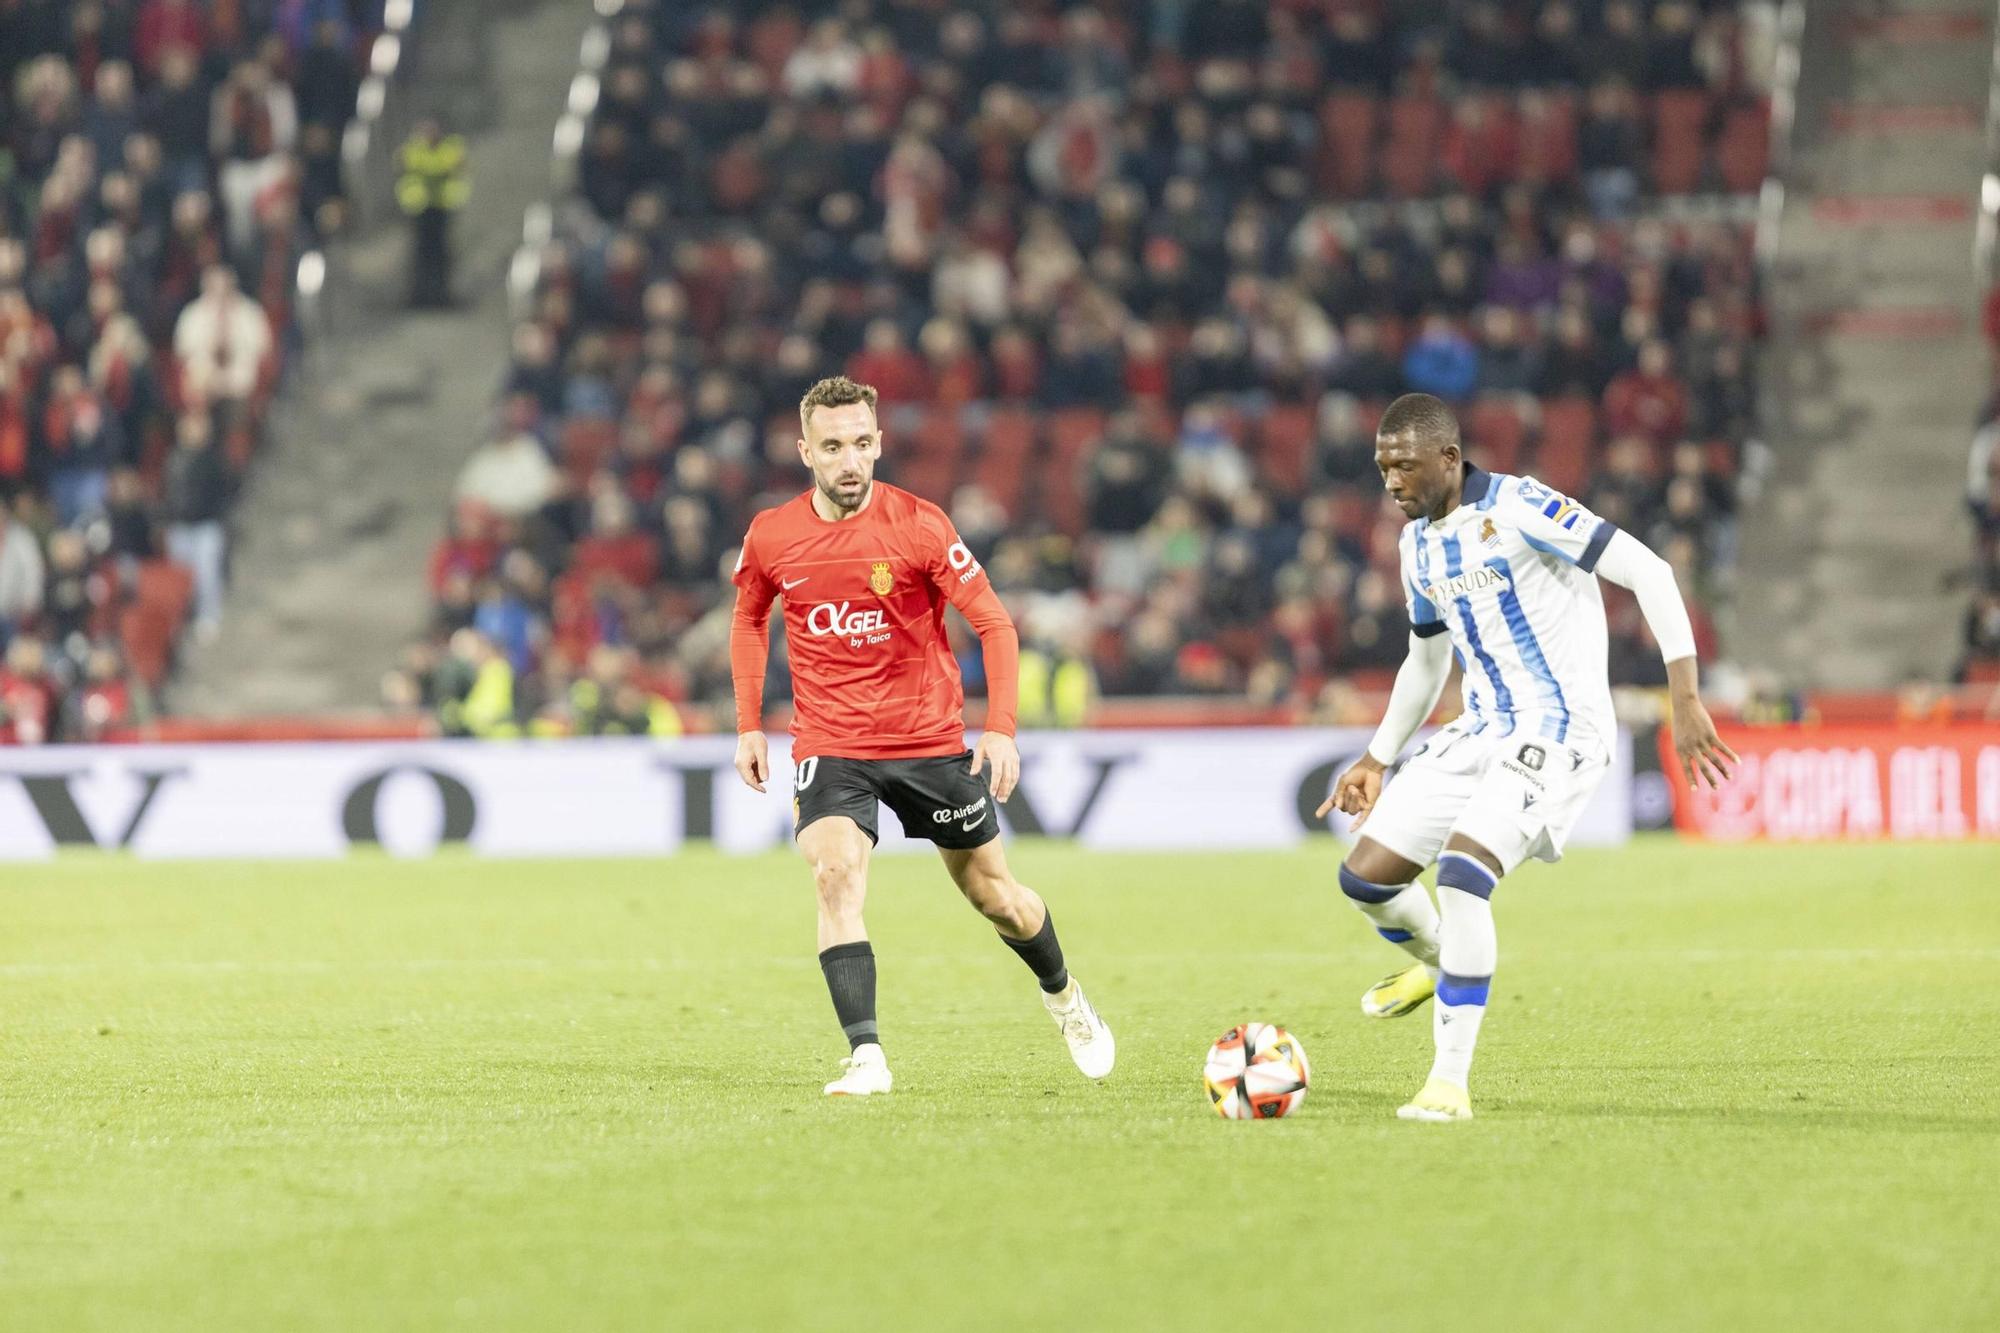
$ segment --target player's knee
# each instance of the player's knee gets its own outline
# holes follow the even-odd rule
[[[1350,864],[1344,863],[1339,870],[1338,881],[1343,894],[1359,904],[1375,904],[1387,902],[1401,892],[1405,885],[1379,883],[1359,873]]]
[[[1456,847],[1439,854],[1437,880],[1440,888],[1451,888],[1484,899],[1489,899],[1501,876],[1497,867],[1488,863],[1491,853]]]
[[[858,907],[865,884],[865,864],[862,857],[844,850],[823,853],[814,859],[813,868],[815,883],[821,901],[831,908]]]

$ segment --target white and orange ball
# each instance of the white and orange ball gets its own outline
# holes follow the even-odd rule
[[[1277,1024],[1250,1023],[1232,1029],[1211,1045],[1203,1070],[1204,1085],[1218,1114],[1229,1119],[1272,1119],[1291,1114],[1305,1099],[1310,1075],[1307,1057],[1298,1039]]]

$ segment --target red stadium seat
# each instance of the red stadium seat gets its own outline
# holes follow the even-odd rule
[[[158,558],[140,562],[136,570],[134,603],[155,609],[163,615],[170,626],[178,627],[185,618],[193,598],[194,582],[192,572],[186,567],[170,559]]]
[[[1104,436],[1107,419],[1104,411],[1090,407],[1057,409],[1048,418],[1048,436],[1053,457],[1052,466],[1056,468],[1073,468],[1088,450],[1096,445]]]
[[[558,443],[560,463],[566,474],[579,485],[584,484],[610,457],[617,445],[617,426],[615,422],[601,418],[580,417],[571,419],[563,428]]]
[[[989,416],[972,476],[1015,520],[1024,517],[1022,504],[1034,466],[1036,427],[1033,415],[1021,409],[1001,408]]]
[[[781,79],[785,65],[803,38],[805,27],[795,11],[781,7],[761,17],[749,27],[747,34],[747,49],[750,59],[758,65],[768,79],[776,82]]]
[[[884,469],[890,474],[887,479],[906,490],[949,509],[953,492],[958,482],[959,459],[952,455],[915,453],[896,458],[892,466]]]
[[[1544,484],[1557,490],[1572,493],[1581,489],[1588,477],[1596,444],[1597,416],[1596,405],[1584,396],[1547,400],[1542,407],[1542,430],[1534,461],[1534,475]]]
[[[1327,192],[1344,197],[1364,197],[1372,187],[1376,170],[1375,145],[1381,108],[1376,97],[1366,91],[1343,90],[1329,94],[1319,107],[1322,136],[1320,183]]]
[[[1478,400],[1466,413],[1464,421],[1466,438],[1474,461],[1491,472],[1502,473],[1512,472],[1518,466],[1527,432],[1520,401],[1514,395],[1497,395]]]
[[[1519,146],[1518,175],[1521,180],[1533,184],[1561,183],[1574,179],[1578,154],[1576,102],[1573,95],[1565,93],[1530,93],[1521,97],[1519,111]]]
[[[1767,171],[1770,133],[1768,105],[1760,103],[1732,108],[1725,117],[1717,149],[1717,165],[1724,187],[1735,193],[1753,193],[1759,190]]]
[[[891,440],[890,449],[896,452],[908,451],[930,457],[957,460],[966,453],[966,433],[961,412],[957,408],[932,406],[923,410],[914,423],[898,440]]]
[[[1305,491],[1309,477],[1317,431],[1316,413],[1308,405],[1281,403],[1268,410],[1259,424],[1257,461],[1264,480],[1283,495],[1295,496]]]
[[[1461,189],[1485,197],[1496,185],[1517,175],[1520,142],[1513,104],[1501,96],[1476,95],[1462,98],[1454,107],[1443,140],[1440,157],[1444,171]]]
[[[150,688],[158,688],[165,680],[172,662],[172,645],[176,626],[159,607],[137,602],[124,609],[119,618],[119,632],[126,659],[134,675]]]
[[[1445,106],[1435,98],[1405,95],[1395,98],[1390,104],[1388,120],[1389,129],[1381,166],[1384,181],[1392,195],[1402,198],[1422,197],[1431,193],[1438,165],[1438,152],[1446,120]]]
[[[1709,107],[1708,93],[1698,90],[1674,90],[1660,93],[1654,103],[1653,187],[1658,194],[1674,195],[1692,193],[1699,186],[1705,155],[1705,128]]]

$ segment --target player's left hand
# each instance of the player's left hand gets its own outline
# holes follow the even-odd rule
[[[989,785],[996,801],[1004,805],[1018,783],[1021,766],[1019,753],[1014,739],[1010,736],[995,732],[985,732],[981,737],[974,751],[969,770],[971,774],[977,776],[984,766],[990,766]]]
[[[1731,776],[1730,764],[1738,762],[1738,756],[1720,737],[1708,712],[1697,696],[1675,698],[1672,709],[1672,732],[1677,756],[1690,790],[1697,789],[1701,780],[1705,778],[1712,789],[1716,789]]]

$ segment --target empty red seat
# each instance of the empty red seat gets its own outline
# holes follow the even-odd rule
[[[1548,400],[1543,404],[1541,437],[1535,454],[1534,475],[1545,485],[1568,494],[1580,490],[1588,477],[1596,443],[1597,415],[1595,404],[1581,396]]]
[[[1717,170],[1725,188],[1736,193],[1753,193],[1759,190],[1767,172],[1769,144],[1769,117],[1767,105],[1760,103],[1733,107],[1725,117],[1717,147]]]
[[[1380,115],[1379,99],[1366,91],[1342,90],[1330,94],[1321,102],[1320,121],[1322,129],[1321,186],[1330,192],[1345,197],[1359,197],[1368,194],[1375,176],[1375,144]]]
[[[172,662],[172,648],[177,622],[168,619],[160,607],[141,602],[136,602],[124,609],[119,618],[119,634],[126,659],[134,675],[150,688],[158,688],[164,681]]]
[[[1020,409],[1002,408],[992,413],[987,422],[972,474],[974,480],[984,489],[1015,519],[1021,518],[1028,479],[1032,476],[1037,427],[1032,414]]]
[[[947,455],[927,453],[912,453],[893,459],[893,466],[885,469],[891,473],[889,478],[894,484],[923,498],[948,509],[958,480],[958,459]]]
[[[1577,119],[1575,98],[1570,94],[1530,92],[1520,98],[1518,122],[1519,132],[1518,175],[1521,180],[1535,184],[1561,183],[1573,179],[1577,168]]]
[[[1498,395],[1480,399],[1467,410],[1464,420],[1466,441],[1474,460],[1491,472],[1510,473],[1518,466],[1527,432],[1527,424],[1523,417],[1520,400],[1511,395]]]
[[[580,416],[571,420],[564,426],[557,446],[563,470],[579,485],[584,484],[609,458],[617,444],[617,425],[612,420]]]
[[[900,438],[889,440],[889,448],[899,451],[906,450],[925,455],[955,460],[965,453],[966,434],[961,412],[954,406],[933,406],[925,409]]]
[[[1708,95],[1701,90],[1672,90],[1658,94],[1654,102],[1654,133],[1652,163],[1653,185],[1656,193],[1672,195],[1691,193],[1699,184],[1705,155],[1704,135],[1709,106]]]
[[[157,558],[141,561],[136,570],[134,597],[136,603],[157,609],[171,626],[177,626],[184,620],[193,597],[194,582],[192,573],[187,567],[169,559]]]
[[[1388,133],[1381,164],[1382,175],[1391,195],[1403,198],[1420,197],[1431,193],[1438,164],[1438,153],[1446,118],[1445,106],[1435,98],[1406,95],[1395,98],[1389,105]]]
[[[1281,403],[1267,411],[1259,424],[1257,458],[1259,469],[1267,483],[1284,495],[1297,495],[1304,491],[1308,482],[1316,434],[1316,417],[1312,408],[1302,404]]]
[[[1107,420],[1104,412],[1091,406],[1057,409],[1049,415],[1047,423],[1053,469],[1073,468],[1086,452],[1103,438]]]

